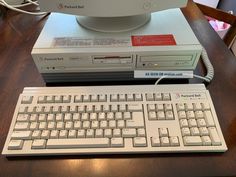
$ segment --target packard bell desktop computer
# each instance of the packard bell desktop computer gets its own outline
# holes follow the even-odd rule
[[[7,138],[2,153],[4,155],[11,156],[79,154],[110,154],[196,152],[225,152],[227,148],[209,92],[203,84],[177,84],[175,85],[93,86],[73,87],[33,87],[25,88],[19,97]],[[156,78],[161,77],[191,77],[200,56],[202,48],[180,10],[176,9],[166,10],[150,14],[151,12],[181,6],[188,1],[184,0],[98,0],[49,0],[39,0],[42,10],[49,10],[88,16],[75,18],[74,16],[54,13],[50,15],[46,24],[33,49],[32,54],[37,67],[47,83],[68,82],[118,81]],[[202,52],[203,61],[209,70],[212,66],[206,59],[205,52]],[[208,82],[213,76],[212,69],[209,75],[205,78]]]
[[[91,5],[88,1],[78,1],[77,5],[73,4],[64,4],[70,1],[61,2],[53,1],[51,4],[42,0],[39,2],[42,10],[51,10],[59,12],[84,15],[86,16],[77,18],[73,15],[58,13],[52,13],[49,17],[41,33],[32,50],[32,55],[35,63],[39,71],[42,75],[46,83],[70,82],[105,81],[128,81],[155,78],[166,74],[170,77],[176,78],[180,77],[187,78],[191,78],[202,51],[202,47],[190,27],[180,9],[173,7],[181,7],[185,5],[187,1],[174,1],[159,2],[161,0],[140,2],[136,2],[136,4],[140,3],[137,7],[130,1],[133,6],[133,11],[127,11],[132,8],[126,0],[127,8],[116,12],[115,9],[119,8],[118,4],[113,10],[102,11],[96,10],[90,11]],[[103,4],[110,8],[112,4]],[[114,1],[119,4],[123,2]],[[98,9],[103,7],[97,7]]]

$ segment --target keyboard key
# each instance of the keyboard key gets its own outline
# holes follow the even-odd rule
[[[29,125],[31,125],[27,122],[17,122],[15,125],[14,130],[28,130],[29,129]]]
[[[40,139],[41,135],[41,130],[34,130],[32,134],[32,137],[30,138],[35,139]]]
[[[145,129],[143,128],[138,128],[137,131],[137,135],[138,137],[142,137],[146,136]]]
[[[127,138],[131,138],[136,136],[136,129],[132,128],[128,129],[129,128],[126,128],[122,129],[122,136]]]
[[[87,129],[86,132],[86,138],[93,138],[94,136],[94,130],[92,129]]]
[[[25,138],[26,140],[31,138],[32,132],[30,131],[13,131],[11,137],[11,139],[17,140],[18,138],[18,140],[20,139],[24,140]]]
[[[184,111],[185,109],[185,104],[183,103],[178,103],[177,105],[176,103],[177,111]]]
[[[162,137],[168,137],[169,136],[168,129],[166,128],[159,128],[159,136]]]
[[[94,129],[98,129],[99,127],[99,121],[92,121],[91,124],[91,128]]]
[[[124,142],[123,138],[111,138],[111,147],[124,147]]]
[[[195,111],[200,110],[202,110],[202,106],[201,103],[193,103],[193,108]]]
[[[133,112],[137,111],[136,112],[142,111],[142,105],[140,104],[128,104],[127,108],[128,110],[128,111]]]
[[[206,127],[207,126],[205,120],[203,119],[197,119],[197,123],[198,127]]]
[[[166,119],[165,114],[165,112],[163,111],[158,111],[157,114],[157,119],[160,120],[165,120]]]
[[[68,134],[68,138],[76,138],[76,132],[77,134],[76,130],[69,130]]]
[[[162,101],[162,94],[160,93],[155,93],[154,96],[155,100],[158,101]]]
[[[59,131],[57,130],[52,130],[50,133],[50,138],[52,139],[56,138],[54,139],[58,138],[59,134]]]
[[[167,101],[171,100],[170,94],[168,93],[163,93],[162,97],[163,95],[163,100]]]
[[[28,108],[27,106],[20,106],[18,110],[18,113],[26,113],[26,112]]]
[[[184,138],[183,136],[184,145],[189,146],[198,146],[202,145],[202,140],[200,136],[185,136]]]
[[[131,118],[131,112],[124,112],[123,115],[123,119],[126,120],[130,120]],[[137,115],[134,113],[132,113],[133,118],[135,116]],[[141,113],[142,113],[142,112],[141,111]]]
[[[91,138],[85,139],[86,138],[82,139],[48,139],[46,146],[46,148],[58,149],[71,148],[94,148],[92,147],[101,148],[110,147],[110,145],[109,138]]]
[[[146,96],[146,100],[149,101],[154,101],[154,95],[151,93],[147,93]]]
[[[34,96],[23,96],[21,102],[23,104],[28,104],[32,103],[33,97]]]
[[[67,130],[60,130],[59,133],[59,138],[62,139],[67,138],[68,132]]]
[[[190,129],[191,135],[194,136],[199,136],[200,135],[200,131],[199,131],[198,127],[193,127],[191,128]]]
[[[125,121],[123,120],[118,120],[117,123],[117,127],[120,128],[124,128],[125,126]]]
[[[170,146],[170,142],[168,137],[162,137],[160,138],[161,146]]]
[[[70,103],[71,99],[71,96],[69,95],[66,95],[62,96],[62,99],[63,103]]]
[[[155,111],[156,109],[155,104],[149,104],[148,103],[147,108],[149,112],[151,111]]]
[[[190,129],[187,127],[181,129],[182,135],[183,136],[190,136],[191,134]]]
[[[46,96],[46,103],[53,103],[54,101],[54,96],[50,95],[51,96]]]
[[[199,128],[200,134],[201,136],[208,135],[209,135],[209,132],[207,128],[205,127],[201,127]]]
[[[141,112],[134,112],[132,115],[133,118],[130,120],[126,120],[126,127],[129,128],[140,128],[144,127],[143,113]]]
[[[100,94],[98,95],[99,97],[99,102],[106,102],[107,100],[107,96],[104,94]]]
[[[221,141],[217,131],[215,127],[209,127],[208,129],[210,137],[212,141],[212,145],[218,146],[221,145]]]
[[[25,141],[21,140],[11,140],[8,145],[8,149],[11,150],[18,150],[22,149],[23,145],[23,142]]]
[[[166,116],[166,120],[174,120],[174,115],[172,111],[166,111],[165,118]]]
[[[204,115],[207,126],[209,127],[213,126],[214,128],[215,125],[212,115],[211,111],[204,111]]]
[[[135,101],[142,101],[142,94],[134,94],[134,97]]]
[[[158,137],[152,137],[151,140],[151,145],[154,147],[159,147],[161,145],[160,140],[160,138]]]
[[[17,119],[18,122],[24,122],[28,121],[30,116],[28,115],[30,114],[18,114]]]
[[[204,136],[200,137],[202,138],[203,145],[206,146],[210,146],[211,144],[211,140],[209,136]]]
[[[62,96],[58,95],[57,95],[53,97],[55,98],[54,99],[55,103],[62,103]]]
[[[194,119],[189,119],[188,121],[189,127],[197,127],[197,121]]]
[[[186,113],[187,119],[194,119],[195,118],[195,114],[194,111],[187,111]],[[200,117],[201,117],[201,116],[200,115]]]
[[[113,136],[116,137],[121,137],[121,130],[119,129],[114,129],[113,132]]]
[[[204,118],[203,112],[201,110],[199,111],[195,111],[195,115],[196,119],[200,119]]]
[[[82,95],[77,95],[74,97],[74,101],[75,103],[82,102]]]
[[[44,149],[46,146],[46,140],[42,139],[35,139],[37,140],[33,140],[31,148],[34,149]]]
[[[173,146],[180,146],[179,140],[177,136],[173,136],[169,138],[170,142],[170,145]]]
[[[207,103],[201,103],[203,111],[204,110],[210,110],[210,105]]]
[[[152,111],[148,113],[148,116],[149,120],[157,120],[157,117],[156,112]]]
[[[147,146],[146,139],[145,137],[137,137],[133,138],[133,146],[136,147],[146,147]]]
[[[191,103],[185,103],[185,108],[187,111],[191,111],[195,108],[193,108],[193,104]]]
[[[43,130],[41,134],[41,138],[44,139],[48,139],[50,135],[50,131],[48,130]]]
[[[172,111],[172,104],[164,104],[164,107],[165,111]]]
[[[77,137],[80,138],[85,138],[85,130],[83,129],[81,129],[77,131]]]
[[[181,128],[188,127],[188,123],[187,119],[181,119],[180,122],[180,126]]]
[[[91,97],[91,102],[97,102],[98,100],[98,95],[94,94],[92,94]]]
[[[118,100],[118,95],[116,94],[111,94],[110,97],[110,101],[113,102],[117,102]]]
[[[134,95],[132,94],[127,94],[127,101],[134,101]]]
[[[104,132],[104,137],[108,137],[111,138],[112,136],[112,130],[110,129],[105,129]]]
[[[46,96],[39,96],[38,99],[38,103],[45,103],[46,99]]]
[[[164,109],[164,105],[162,104],[157,104],[156,107],[157,111],[163,111]]]
[[[38,124],[39,126],[38,122],[31,122],[30,125],[29,129],[32,130],[37,130],[38,128]],[[54,123],[54,122],[53,121],[53,123]]]
[[[96,129],[95,132],[95,137],[98,138],[102,138],[103,136],[103,129]]]

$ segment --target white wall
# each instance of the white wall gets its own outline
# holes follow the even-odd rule
[[[219,2],[219,0],[194,0],[195,2],[206,5],[211,7],[216,8]]]

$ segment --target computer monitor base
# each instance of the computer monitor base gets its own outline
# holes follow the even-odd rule
[[[122,32],[131,31],[137,29],[146,24],[150,20],[151,16],[151,14],[143,14],[141,15],[132,16],[122,17],[95,17],[77,16],[76,18],[78,23],[84,27],[90,30],[101,32]]]

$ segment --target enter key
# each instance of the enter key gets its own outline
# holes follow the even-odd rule
[[[144,119],[143,112],[132,112],[132,119],[126,120],[126,127],[129,128],[143,128],[144,126]]]

